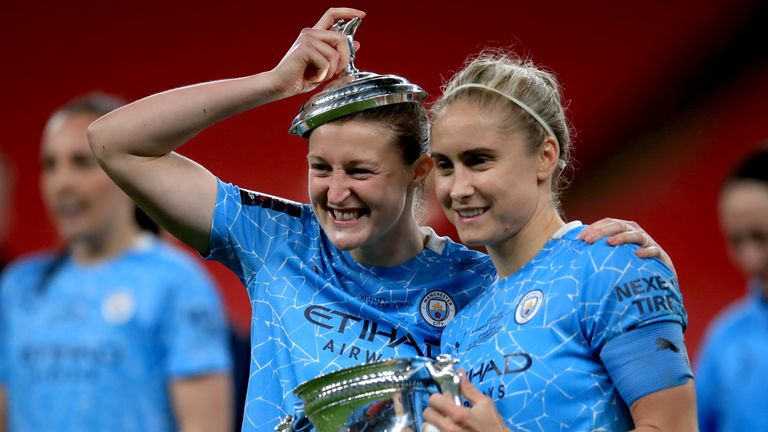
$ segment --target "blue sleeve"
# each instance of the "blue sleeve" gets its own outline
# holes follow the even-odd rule
[[[658,322],[673,322],[679,324],[684,330],[687,325],[687,317],[683,304],[677,281],[671,270],[656,259],[641,259],[634,254],[636,247],[628,246],[609,247],[602,241],[596,244],[584,255],[589,261],[584,270],[581,298],[584,330],[594,352],[598,354],[608,341],[635,328]]]
[[[683,339],[682,327],[677,323],[666,321],[635,329],[614,338],[607,343],[599,355],[624,402],[629,406],[642,397],[657,391],[685,384],[693,377]]]
[[[167,374],[172,378],[227,371],[231,368],[231,359],[228,342],[228,329],[222,306],[215,287],[201,267],[191,261],[179,267],[172,287],[169,286],[167,312],[161,322],[161,330],[165,348],[165,366]]]
[[[258,270],[262,265],[271,248],[283,242],[285,236],[292,232],[301,231],[303,205],[264,194],[249,191],[218,180],[217,200],[213,214],[210,240],[211,250],[205,258],[219,261],[236,273],[243,283],[246,283],[247,275]],[[243,261],[248,261],[248,268],[243,268]]]
[[[633,254],[637,247],[629,245],[610,247],[603,240],[588,248],[587,256],[589,262],[585,269],[582,297],[583,328],[593,353],[602,359],[612,379],[619,385],[615,373],[625,374],[624,365],[653,359],[656,369],[650,377],[642,378],[645,384],[626,377],[619,390],[628,405],[647,392],[656,391],[685,383],[692,376],[682,334],[688,322],[677,281],[672,271],[657,259],[642,259]],[[663,346],[657,345],[657,339],[664,339]],[[660,357],[667,357],[669,361],[657,362]],[[676,352],[675,356],[669,357],[669,352]]]
[[[697,407],[700,431],[705,432],[713,431],[718,431],[718,419],[720,418],[719,407],[722,403],[719,399],[722,391],[718,377],[718,368],[719,358],[718,353],[723,351],[717,349],[723,345],[718,339],[718,328],[714,327],[709,331],[701,348],[699,354],[697,361],[696,374],[696,385]]]

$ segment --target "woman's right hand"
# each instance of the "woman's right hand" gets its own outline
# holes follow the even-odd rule
[[[429,407],[424,410],[423,418],[426,423],[421,432],[430,432],[436,429],[442,432],[510,432],[497,410],[494,401],[482,393],[467,379],[466,375],[462,369],[460,388],[461,394],[472,404],[471,408],[455,405],[453,399],[447,395],[438,393],[430,396],[429,401]]]
[[[339,19],[349,20],[356,17],[363,18],[366,14],[360,10],[349,8],[330,8],[317,23],[314,27],[303,29],[297,39],[277,66],[269,72],[274,90],[281,97],[286,97],[310,91],[314,89],[323,82],[331,78],[345,69],[349,62],[350,54],[349,45],[346,37],[339,32],[331,29],[332,25]]]

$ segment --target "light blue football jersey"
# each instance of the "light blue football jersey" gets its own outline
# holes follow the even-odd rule
[[[225,318],[215,289],[199,264],[191,257],[147,234],[130,249],[112,260],[91,265],[80,265],[65,257],[46,284],[40,285],[42,275],[56,257],[50,254],[38,255],[21,260],[5,270],[0,288],[0,378],[7,392],[10,430],[14,432],[36,431],[176,431],[167,387],[172,379],[208,373],[227,372],[230,368]]]
[[[765,296],[763,287],[755,279],[749,288],[747,296],[722,311],[711,324],[700,349],[696,371],[696,392],[700,431],[705,432],[749,431],[768,431],[768,417],[764,410],[768,405],[768,394],[765,387],[768,382],[768,300]]]
[[[414,258],[398,266],[384,268],[359,264],[348,253],[335,248],[324,234],[310,205],[294,203],[219,182],[217,202],[213,218],[210,258],[222,262],[236,273],[247,288],[252,307],[250,376],[243,425],[243,431],[271,430],[285,414],[293,414],[297,399],[291,392],[300,383],[339,369],[386,358],[421,356],[435,357],[439,352],[440,334],[458,310],[481,292],[496,276],[488,257],[429,232],[428,246]]]
[[[529,431],[615,431],[631,429],[632,421],[627,406],[647,393],[685,383],[692,376],[682,339],[682,332],[687,320],[677,283],[671,271],[656,259],[640,259],[634,255],[635,246],[610,247],[603,240],[591,245],[575,238],[583,228],[579,222],[572,222],[561,229],[530,262],[513,274],[498,281],[475,301],[462,310],[443,333],[444,352],[458,357],[471,382],[495,401],[500,413],[512,430]]]

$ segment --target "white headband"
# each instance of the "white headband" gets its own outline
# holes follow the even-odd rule
[[[451,90],[446,96],[452,95],[460,90],[467,88],[477,88],[482,89],[496,93],[506,98],[514,103],[529,114],[533,118],[537,121],[547,134],[551,136],[555,140],[558,145],[558,149],[560,146],[559,141],[556,135],[548,124],[532,109],[522,101],[501,91],[485,85],[473,83],[467,83],[458,86]],[[562,169],[565,165],[565,161],[559,159],[558,166]]]

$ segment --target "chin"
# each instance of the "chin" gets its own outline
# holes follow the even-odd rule
[[[366,245],[368,241],[368,236],[366,236],[355,234],[351,235],[346,233],[342,233],[331,231],[332,232],[325,231],[331,243],[337,248],[344,251],[348,251],[362,247]]]
[[[487,244],[487,238],[481,234],[473,231],[474,230],[464,230],[457,228],[457,232],[459,239],[464,245],[471,246],[483,246]]]

